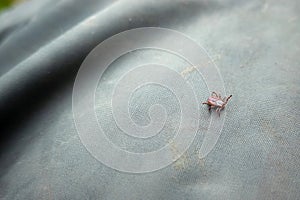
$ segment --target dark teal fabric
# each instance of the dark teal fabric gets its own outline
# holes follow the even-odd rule
[[[111,200],[124,199],[171,199],[300,199],[300,157],[299,153],[300,113],[300,68],[300,3],[296,0],[253,1],[225,0],[161,0],[122,0],[118,1],[74,0],[33,0],[24,2],[0,14],[0,114],[1,118],[0,135],[0,199],[107,199]],[[141,174],[123,173],[110,168],[95,159],[86,149],[80,140],[75,127],[72,110],[72,91],[75,78],[83,60],[94,47],[109,37],[125,30],[147,26],[168,28],[181,32],[190,37],[205,48],[220,70],[227,93],[234,95],[226,108],[226,120],[220,137],[212,152],[203,159],[199,159],[198,151],[208,126],[210,115],[205,106],[199,106],[203,117],[196,138],[187,152],[177,161],[168,167],[151,173]],[[133,95],[129,105],[133,120],[142,125],[148,124],[147,108],[155,102],[163,104],[172,115],[162,133],[161,137],[149,143],[130,140],[115,129],[112,119],[108,95],[120,76],[134,66],[153,60],[165,63],[179,69],[187,64],[176,56],[155,50],[136,50],[114,62],[107,71],[96,92],[96,110],[98,118],[105,128],[109,138],[116,144],[127,150],[140,152],[153,150],[173,138],[170,134],[178,123],[178,105],[169,92],[156,86],[147,87]],[[190,72],[188,79],[198,85],[199,102],[205,101],[209,94],[201,76]],[[213,114],[214,120],[218,120],[217,116]]]

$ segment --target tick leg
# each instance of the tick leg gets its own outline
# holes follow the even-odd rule
[[[208,108],[209,112],[211,112],[211,108],[214,108],[216,106],[209,106],[209,110]]]
[[[220,118],[220,110],[222,109],[218,108],[216,110],[216,111],[218,114]]]
[[[212,92],[212,95],[218,96],[216,92]]]
[[[229,96],[228,96],[225,102],[225,103],[229,102],[227,101],[233,96],[231,95]]]
[[[207,104],[208,106],[208,103],[206,102],[201,103],[203,104]]]

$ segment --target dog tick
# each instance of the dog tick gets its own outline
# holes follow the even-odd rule
[[[229,100],[232,96],[233,95],[231,95],[227,97],[224,97],[222,100],[220,93],[219,96],[216,92],[212,92],[211,96],[206,100],[208,101],[201,103],[203,104],[207,104],[209,107],[209,111],[211,111],[211,108],[216,108],[216,111],[219,115],[220,117],[220,111],[225,108],[226,105]]]

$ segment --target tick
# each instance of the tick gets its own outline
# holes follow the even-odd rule
[[[219,96],[216,92],[212,92],[211,96],[206,100],[208,101],[201,103],[203,104],[207,104],[209,107],[209,111],[211,111],[211,108],[216,108],[216,111],[219,115],[220,117],[220,111],[225,108],[226,105],[229,100],[232,96],[233,95],[231,95],[227,97],[224,97],[222,100],[220,93]]]

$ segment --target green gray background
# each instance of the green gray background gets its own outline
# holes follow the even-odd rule
[[[0,16],[0,111],[1,120],[0,185],[0,199],[213,199],[300,199],[299,158],[299,95],[300,60],[299,13],[300,5],[298,1],[237,1],[233,0],[193,1],[174,0],[152,1],[95,1],[63,0],[54,2],[49,0],[32,0],[2,12]],[[226,92],[234,96],[226,109],[226,121],[220,138],[214,150],[204,159],[199,160],[197,152],[208,124],[209,114],[206,107],[199,107],[204,116],[201,120],[202,125],[192,146],[182,158],[172,165],[162,170],[152,173],[138,175],[121,173],[103,165],[91,156],[81,143],[76,131],[72,114],[72,89],[76,74],[84,58],[97,44],[115,34],[125,30],[145,26],[155,26],[173,29],[188,35],[205,48],[219,68],[225,84]],[[159,138],[151,144],[119,139],[111,123],[109,107],[105,102],[105,94],[117,80],[118,75],[126,71],[135,64],[150,59],[168,63],[179,70],[185,63],[181,60],[165,53],[150,50],[134,52],[115,62],[106,73],[107,78],[99,85],[97,111],[100,119],[112,133],[111,139],[121,146],[130,150],[143,151],[152,150],[164,143]],[[150,87],[134,95],[131,103],[134,120],[141,124],[147,124],[147,108],[154,100],[164,102],[171,116],[162,138],[168,141],[173,136],[169,134],[176,127],[178,107],[171,94],[161,88]],[[209,94],[204,83],[198,74],[191,72],[188,79],[199,83],[199,101],[205,100]],[[58,39],[64,41],[57,44]]]

